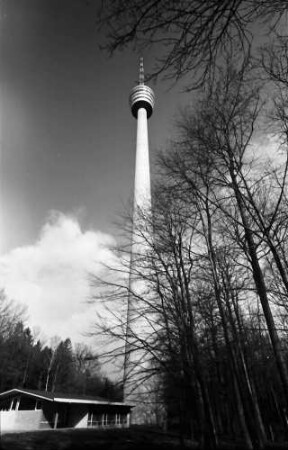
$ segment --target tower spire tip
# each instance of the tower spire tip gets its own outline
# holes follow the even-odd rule
[[[143,57],[140,57],[139,68],[139,84],[144,84],[144,64]]]

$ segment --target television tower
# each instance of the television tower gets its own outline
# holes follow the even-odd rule
[[[149,157],[148,126],[148,120],[151,116],[153,112],[155,98],[153,90],[144,83],[144,73],[143,58],[140,58],[139,77],[138,84],[130,91],[129,102],[133,117],[137,119],[136,152],[133,209],[133,223],[131,249],[128,299],[124,369],[124,401],[136,404],[132,416],[132,422],[137,423],[141,423],[141,413],[139,414],[137,403],[143,404],[143,399],[137,385],[143,383],[139,383],[139,374],[145,363],[145,355],[138,349],[139,343],[136,336],[144,330],[143,320],[139,316],[140,300],[145,294],[145,288],[143,282],[137,274],[141,273],[141,255],[143,260],[143,255],[147,249],[144,233],[148,231],[149,227],[151,207],[151,191]]]
[[[139,77],[139,83],[131,91],[129,98],[129,103],[133,117],[137,119],[136,159],[135,170],[134,197],[134,219],[138,209],[150,209],[151,205],[151,190],[150,179],[149,156],[148,129],[148,120],[151,116],[153,111],[155,99],[153,90],[151,88],[144,84],[144,71],[143,58],[140,58]]]

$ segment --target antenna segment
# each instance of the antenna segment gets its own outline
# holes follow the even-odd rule
[[[139,84],[142,85],[144,84],[144,64],[143,57],[140,57],[139,72]]]

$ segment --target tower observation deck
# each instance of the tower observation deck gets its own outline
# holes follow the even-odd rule
[[[155,102],[155,98],[153,90],[148,86],[144,84],[144,73],[143,58],[140,59],[139,79],[139,83],[132,89],[129,97],[129,101],[131,109],[132,114],[137,120],[138,110],[143,107],[147,113],[148,120],[152,115]]]

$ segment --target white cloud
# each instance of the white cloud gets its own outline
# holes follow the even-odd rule
[[[96,314],[97,305],[91,305],[86,301],[90,298],[89,273],[103,275],[105,269],[103,265],[114,265],[115,257],[112,251],[115,242],[112,236],[98,231],[82,231],[77,218],[59,213],[54,213],[42,229],[39,239],[34,245],[27,246],[14,249],[0,258],[0,274],[7,296],[28,307],[28,322],[31,327],[39,327],[48,338],[56,334],[62,338],[71,337],[73,341],[83,340],[83,333],[88,332]]]

